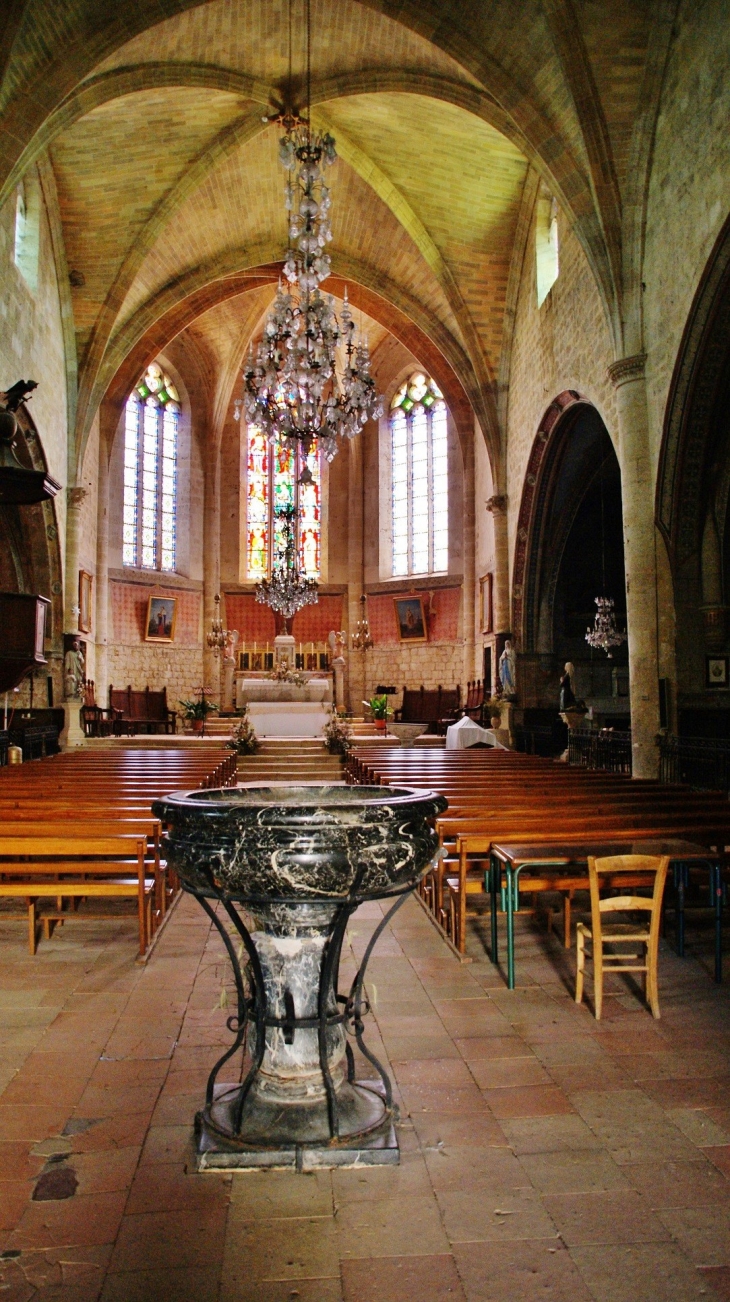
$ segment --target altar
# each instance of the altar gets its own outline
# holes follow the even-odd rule
[[[236,678],[236,704],[240,708],[247,703],[251,723],[259,737],[321,737],[332,708],[332,686],[330,676],[305,675],[302,684],[283,681],[273,681],[268,675],[242,674]]]

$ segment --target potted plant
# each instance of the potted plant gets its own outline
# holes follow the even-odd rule
[[[491,696],[485,703],[485,713],[489,716],[492,729],[501,728],[501,701],[499,697]]]
[[[191,730],[196,733],[203,733],[205,722],[209,714],[214,713],[217,709],[217,705],[208,699],[202,690],[199,699],[181,699],[179,703],[183,717],[190,722]]]
[[[367,701],[362,702],[370,709],[376,730],[384,732],[387,731],[387,719],[392,716],[393,712],[389,707],[388,702],[388,697],[384,694],[376,694]]]

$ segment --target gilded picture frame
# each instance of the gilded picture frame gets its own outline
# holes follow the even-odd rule
[[[171,597],[161,597],[153,595],[149,597],[145,629],[145,641],[170,643],[174,641],[176,620],[177,598]]]
[[[423,643],[428,641],[426,614],[422,597],[409,595],[405,597],[398,597],[394,598],[395,613],[398,632],[400,642],[415,643]]]

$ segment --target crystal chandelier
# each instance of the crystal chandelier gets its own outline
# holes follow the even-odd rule
[[[351,638],[353,649],[365,651],[373,647],[374,643],[370,633],[367,615],[366,600],[366,595],[363,593],[360,598],[361,608],[361,616],[357,623]]]
[[[211,629],[207,635],[207,644],[214,654],[216,658],[225,647],[229,635],[227,630],[224,629],[222,621],[220,617],[220,597],[217,593],[214,598],[215,604],[215,615],[211,624]]]
[[[324,178],[325,170],[336,161],[335,141],[329,133],[319,134],[311,129],[309,105],[309,35],[307,53],[307,106],[305,116],[289,112],[278,118],[286,131],[280,142],[280,159],[286,171],[285,205],[288,216],[289,244],[284,265],[285,284],[281,280],[255,356],[252,345],[243,371],[244,398],[236,400],[234,416],[239,419],[242,404],[248,421],[259,426],[273,444],[277,439],[303,442],[307,453],[315,439],[330,462],[338,450],[339,440],[356,436],[370,418],[379,419],[383,410],[371,372],[367,341],[356,337],[356,327],[346,293],[338,321],[332,295],[322,295],[319,286],[330,274],[331,264],[325,246],[331,241],[330,194]],[[307,28],[309,33],[309,4],[307,0]],[[342,364],[338,367],[338,349]]]
[[[612,658],[612,649],[626,642],[626,634],[619,631],[616,626],[614,612],[614,599],[607,597],[596,597],[595,602],[597,609],[593,628],[587,630],[585,639],[591,648],[605,651],[608,658]]]
[[[275,513],[275,519],[281,522],[283,541],[273,565],[271,578],[262,580],[255,586],[256,601],[267,606],[284,618],[288,631],[288,621],[304,606],[317,603],[319,594],[317,581],[300,574],[297,564],[295,529],[296,508],[288,507]]]

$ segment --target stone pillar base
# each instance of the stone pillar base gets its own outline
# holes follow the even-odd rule
[[[333,666],[334,680],[334,686],[335,708],[340,712],[345,711],[345,685],[344,681],[345,661],[343,657],[335,657],[332,662]]]
[[[85,745],[86,739],[80,719],[81,701],[72,700],[63,702],[63,706],[65,719],[63,728],[59,738],[59,745],[62,750],[71,749]]]

